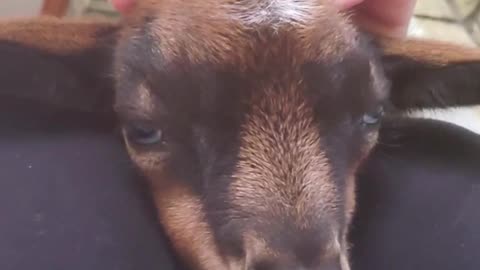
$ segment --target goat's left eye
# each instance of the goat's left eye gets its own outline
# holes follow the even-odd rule
[[[162,130],[151,127],[140,125],[132,125],[125,128],[126,136],[127,134],[128,139],[136,143],[144,145],[149,145],[158,143],[162,141],[163,139],[163,135]]]
[[[384,113],[383,107],[381,107],[376,110],[376,111],[369,113],[364,114],[361,119],[362,123],[363,124],[368,126],[377,125],[383,117]]]

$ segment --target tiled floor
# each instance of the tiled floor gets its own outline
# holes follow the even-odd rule
[[[0,0],[0,17],[7,17],[30,16],[35,16],[39,11],[41,7],[42,0]]]
[[[418,0],[415,12],[415,16],[412,20],[409,31],[410,36],[429,38],[457,43],[469,46],[479,46],[473,41],[480,36],[478,32],[473,35],[469,35],[465,28],[460,24],[454,22],[457,17],[445,0]],[[480,105],[475,107],[436,111],[417,112],[412,115],[415,116],[433,118],[448,121],[461,125],[480,134]],[[480,4],[480,0],[457,0],[453,2],[458,3],[460,17],[463,18],[470,13]],[[480,21],[480,14],[478,14],[476,19]]]
[[[466,18],[469,14],[475,13],[475,9],[480,5],[480,0],[418,0],[415,11],[415,16],[412,20],[410,30],[411,36],[426,37],[441,40],[459,43],[471,46],[475,46],[478,44],[473,41],[480,36],[477,32],[470,36],[463,24],[454,22],[457,20]],[[480,14],[477,14],[476,19],[480,21]],[[452,4],[457,6],[459,8],[457,9],[452,8]]]

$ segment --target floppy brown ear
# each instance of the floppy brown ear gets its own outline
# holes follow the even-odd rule
[[[17,19],[0,21],[0,97],[11,95],[19,97],[34,99],[57,106],[64,106],[83,111],[94,111],[110,113],[112,109],[113,95],[113,78],[111,70],[113,50],[117,33],[118,26],[115,22],[101,21],[92,21],[66,20],[51,18],[34,18],[30,19]]]
[[[379,39],[383,52],[383,62],[387,76],[391,83],[391,101],[396,109],[403,110],[429,108],[439,108],[480,104],[480,49],[471,48],[442,42],[426,40],[407,40]]]

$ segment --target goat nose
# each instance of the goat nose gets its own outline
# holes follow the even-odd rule
[[[245,269],[250,270],[283,270],[288,268],[282,267],[262,265],[253,265],[255,266],[251,266]],[[307,269],[300,267],[288,267],[289,270],[307,270]]]
[[[284,263],[278,262],[272,262],[274,261],[265,262],[261,261],[263,262],[257,262],[252,264],[247,267],[246,266],[246,270],[298,270],[303,270],[318,269],[316,268],[310,268],[293,264],[282,262]]]
[[[349,265],[344,263],[323,263],[312,265],[307,266],[296,263],[283,262],[273,261],[260,261],[249,265],[244,269],[249,270],[306,270],[350,270]]]

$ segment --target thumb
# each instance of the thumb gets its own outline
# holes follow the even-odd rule
[[[127,14],[132,10],[136,3],[136,0],[110,0],[111,3],[116,10],[123,15]]]

